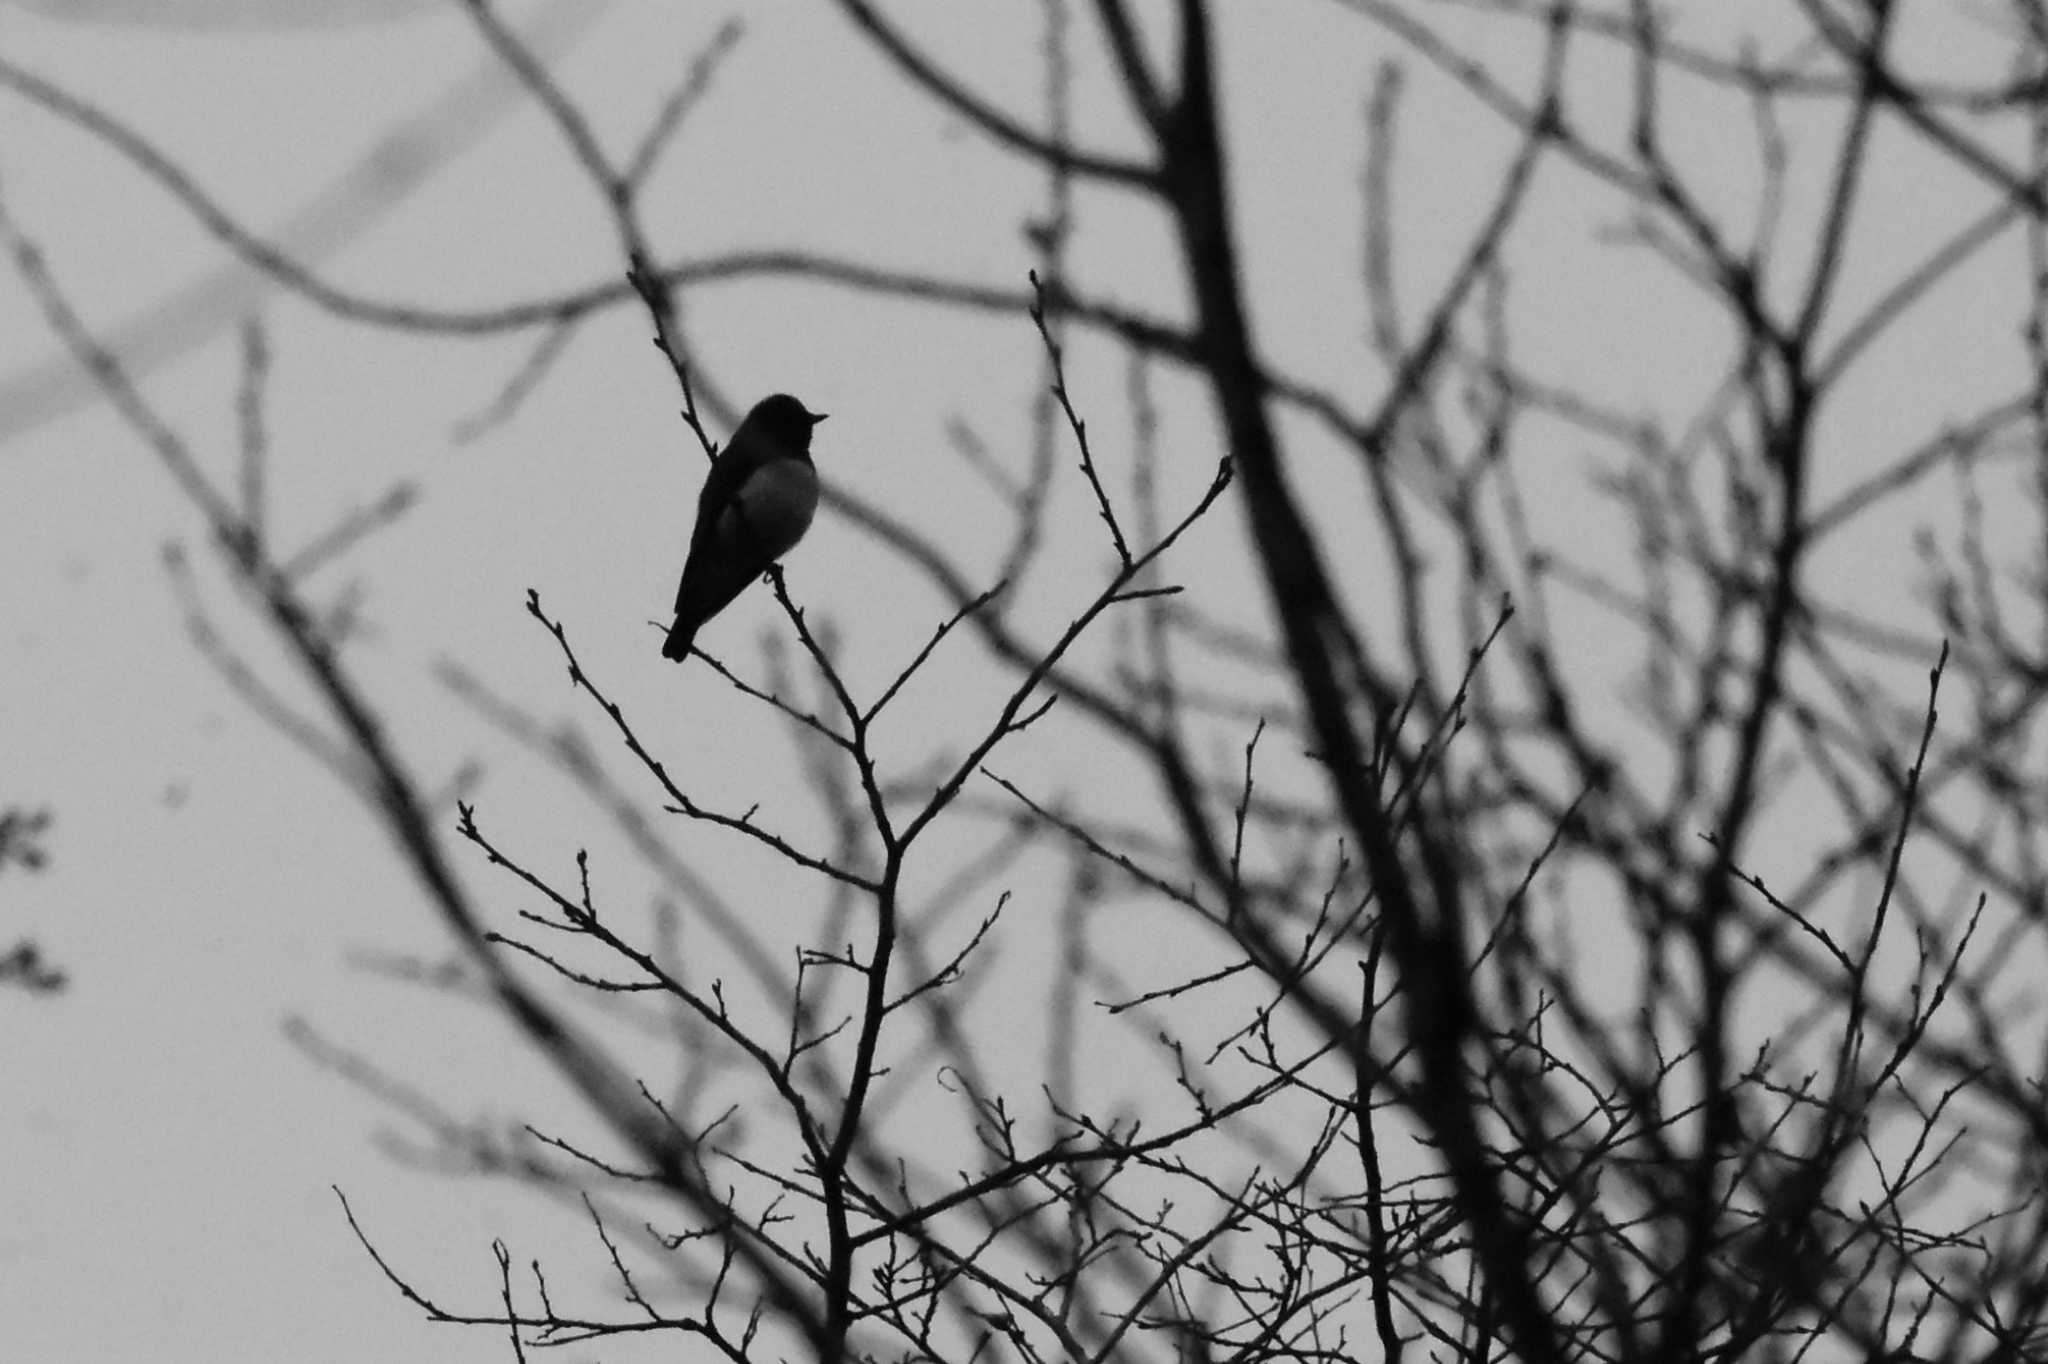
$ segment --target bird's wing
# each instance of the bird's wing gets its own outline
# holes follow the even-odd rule
[[[714,461],[700,493],[697,514],[692,536],[693,553],[710,533],[711,528],[732,504],[741,488],[760,463],[754,448],[735,441],[729,443]]]
[[[716,548],[721,518],[735,503],[743,486],[762,462],[757,441],[743,440],[744,430],[737,433],[714,460],[701,491],[690,547],[678,586],[676,611],[683,612],[693,596],[693,586],[700,595],[705,589],[704,575],[717,569],[720,556]]]

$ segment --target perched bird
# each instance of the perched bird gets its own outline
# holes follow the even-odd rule
[[[700,494],[694,528],[675,603],[676,618],[663,646],[664,657],[680,662],[688,657],[697,631],[802,538],[814,518],[820,487],[809,450],[813,429],[826,415],[809,412],[795,397],[777,393],[755,404],[714,461]]]

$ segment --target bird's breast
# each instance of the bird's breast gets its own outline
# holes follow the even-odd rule
[[[734,498],[736,506],[728,510],[723,518],[730,532],[744,536],[758,552],[770,558],[778,557],[799,542],[814,518],[819,496],[819,482],[815,466],[800,459],[777,459],[755,472]]]

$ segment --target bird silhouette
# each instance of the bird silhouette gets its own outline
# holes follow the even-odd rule
[[[675,603],[675,620],[663,645],[663,657],[680,662],[688,657],[698,631],[803,537],[814,518],[820,487],[810,451],[813,429],[826,415],[809,412],[799,400],[786,394],[775,394],[756,403],[715,459],[700,494],[694,528]]]

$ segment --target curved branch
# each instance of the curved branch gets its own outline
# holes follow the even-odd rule
[[[1149,191],[1156,187],[1158,173],[1153,167],[1104,155],[1074,150],[1029,129],[970,90],[915,47],[867,0],[839,0],[842,10],[912,82],[1004,146],[1052,167],[1130,189]]]

